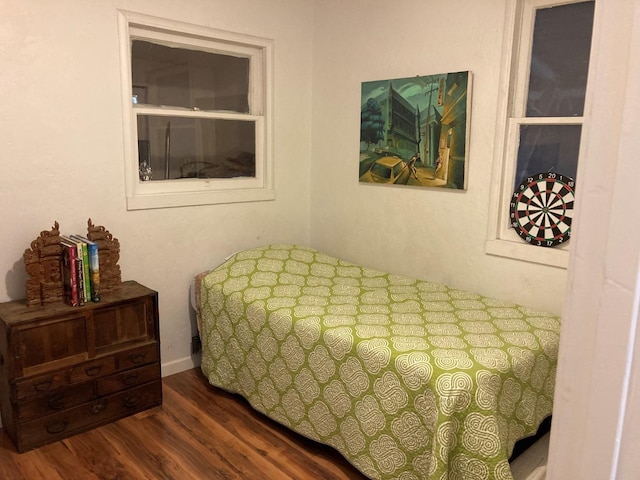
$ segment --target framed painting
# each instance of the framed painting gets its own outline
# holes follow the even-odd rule
[[[466,190],[467,178],[467,154],[470,111],[471,72],[459,72],[385,80],[362,82],[359,175],[360,182],[444,188]]]

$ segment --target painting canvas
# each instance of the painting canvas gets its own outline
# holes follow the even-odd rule
[[[470,71],[366,82],[362,83],[359,172],[360,182],[445,188],[465,190],[467,181],[467,154],[471,77]]]

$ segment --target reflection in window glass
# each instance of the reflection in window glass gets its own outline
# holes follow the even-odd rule
[[[540,9],[536,10],[526,114],[529,117],[566,117],[583,115],[584,103],[593,24],[594,2],[590,1]]]
[[[132,43],[132,79],[134,103],[188,108],[193,109],[227,111],[249,113],[249,58],[220,54],[183,48],[171,47],[135,39]]]
[[[220,178],[255,177],[255,122],[237,120],[166,116],[138,115],[138,149],[141,181],[192,178]]]
[[[543,172],[554,172],[575,179],[577,169],[581,129],[581,125],[520,125],[520,140],[517,159],[517,169],[514,188],[518,186],[524,178]]]

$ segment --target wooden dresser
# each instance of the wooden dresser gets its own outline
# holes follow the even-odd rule
[[[28,307],[24,301],[14,301],[0,304],[0,408],[3,426],[19,453],[102,425],[162,403],[157,293],[135,282],[123,282],[119,291],[103,295],[101,302],[78,307],[61,304]]]

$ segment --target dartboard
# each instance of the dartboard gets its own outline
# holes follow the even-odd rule
[[[558,245],[569,240],[570,235],[574,197],[575,182],[572,178],[552,172],[546,172],[524,178],[513,194],[510,206],[511,225],[521,238],[533,245],[547,247]]]

